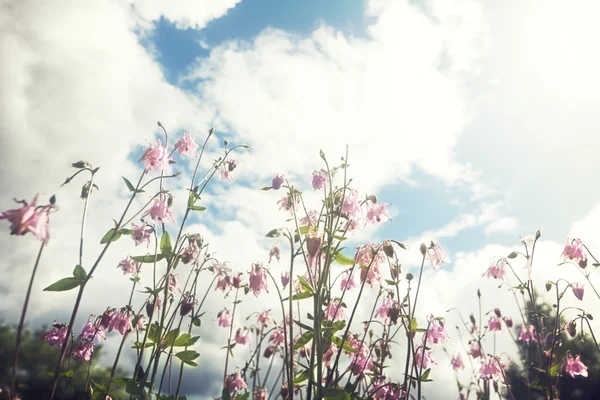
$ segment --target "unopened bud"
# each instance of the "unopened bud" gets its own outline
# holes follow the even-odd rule
[[[414,277],[412,273],[407,273],[406,277],[407,281],[409,281],[410,282]]]
[[[577,333],[576,324],[575,320],[571,320],[568,325],[567,330],[570,336],[574,338],[575,337]]]
[[[548,281],[547,283],[546,281],[545,287],[547,291],[550,291],[552,288],[552,284],[554,284],[550,281]]]
[[[423,242],[420,246],[420,251],[422,255],[425,255],[427,251],[427,247]]]
[[[476,324],[476,322],[475,318],[473,314],[471,314],[469,318],[470,318],[470,322],[474,325]]]
[[[91,166],[85,161],[81,160],[75,163],[72,163],[72,167],[81,169]]]
[[[510,317],[507,317],[503,318],[503,319],[505,323],[508,328],[512,328],[513,324],[512,318]]]
[[[495,315],[499,318],[502,316],[501,313],[500,309],[496,308],[494,310]]]
[[[391,242],[387,241],[384,241],[383,247],[384,253],[385,253],[387,257],[392,258],[394,257],[394,250],[392,245]]]
[[[227,147],[229,145],[229,141],[225,139],[224,142],[223,141],[225,147]]]
[[[541,236],[541,231],[539,230],[537,230],[535,235],[536,239],[539,239]]]

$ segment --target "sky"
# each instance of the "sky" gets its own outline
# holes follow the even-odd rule
[[[69,163],[83,159],[100,168],[97,193],[88,215],[85,264],[93,262],[99,250],[99,240],[121,212],[128,196],[121,175],[133,181],[142,169],[137,161],[143,150],[159,136],[158,120],[176,137],[186,130],[203,142],[211,126],[216,128],[201,166],[206,170],[222,149],[223,140],[253,148],[236,154],[238,164],[235,182],[215,181],[203,200],[208,211],[191,221],[190,232],[200,232],[233,268],[245,272],[256,259],[266,261],[271,244],[263,234],[285,223],[286,216],[277,210],[278,193],[260,191],[275,173],[283,173],[317,202],[309,183],[312,171],[322,168],[318,152],[323,149],[329,160],[339,160],[348,144],[353,185],[389,204],[392,221],[359,233],[349,241],[353,246],[392,237],[412,245],[403,262],[408,270],[417,266],[420,241],[432,239],[442,243],[452,261],[438,272],[426,271],[422,309],[442,316],[450,303],[469,314],[477,288],[483,289],[486,307],[517,313],[510,296],[496,296],[497,283],[481,280],[492,256],[505,256],[520,245],[519,238],[542,230],[539,261],[532,272],[539,285],[556,276],[582,280],[575,267],[557,266],[566,237],[579,236],[592,248],[600,249],[600,187],[596,183],[596,160],[600,145],[600,116],[594,108],[600,99],[600,55],[593,50],[600,29],[594,19],[600,7],[594,0],[568,4],[559,0],[519,2],[447,1],[337,0],[323,1],[231,0],[60,1],[0,0],[0,174],[0,210],[11,208],[16,199],[57,196],[60,211],[52,216],[52,238],[40,266],[28,315],[30,327],[67,319],[74,293],[46,293],[41,289],[70,273],[76,263],[82,205],[77,185],[59,186],[72,171]],[[0,242],[2,271],[0,317],[15,323],[38,245],[32,237],[9,237],[7,226]],[[129,281],[113,268],[123,256],[137,249],[122,241],[116,243],[86,291],[80,324],[91,314],[128,301]],[[201,353],[206,363],[188,375],[198,374],[200,384],[187,386],[192,399],[218,395],[218,378],[211,371],[223,361],[218,329],[207,319]],[[187,159],[173,167],[183,173],[171,186],[176,199],[184,199],[195,160]],[[432,398],[453,383],[453,376],[442,368],[429,388]],[[219,301],[211,304],[207,315],[219,312]],[[110,352],[118,347],[116,338],[106,343]],[[438,364],[448,364],[442,353]]]

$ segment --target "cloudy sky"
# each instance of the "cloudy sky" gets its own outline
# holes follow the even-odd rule
[[[96,182],[100,188],[90,208],[84,264],[94,262],[102,236],[122,211],[128,195],[121,176],[134,180],[142,170],[137,162],[143,149],[159,137],[158,120],[175,136],[186,130],[202,142],[211,126],[217,128],[201,166],[206,170],[222,148],[222,140],[250,145],[252,150],[239,152],[235,183],[216,181],[204,200],[208,210],[188,228],[205,236],[220,259],[243,272],[256,260],[266,261],[271,244],[263,234],[283,224],[287,216],[277,210],[278,193],[260,191],[278,171],[309,192],[311,171],[321,168],[319,150],[338,161],[348,144],[354,186],[390,204],[393,221],[352,238],[355,245],[391,237],[413,245],[402,261],[407,268],[415,268],[419,243],[427,238],[439,240],[453,261],[436,273],[427,270],[422,309],[443,316],[450,303],[469,314],[478,287],[484,291],[484,308],[500,307],[516,314],[511,295],[496,290],[497,283],[480,280],[492,256],[505,256],[519,245],[519,238],[541,229],[540,257],[532,272],[539,283],[559,275],[576,280],[583,279],[574,266],[557,266],[566,236],[579,236],[592,248],[600,249],[600,189],[596,177],[596,158],[600,148],[600,115],[595,108],[600,100],[600,55],[594,50],[600,29],[595,20],[600,4],[590,0],[568,5],[561,1],[442,1],[345,0],[280,2],[276,0],[78,1],[0,0],[0,194],[0,210],[14,206],[13,199],[56,196],[61,210],[52,216],[52,237],[41,264],[28,317],[32,327],[67,319],[75,292],[57,294],[40,291],[50,283],[69,274],[77,262],[78,232],[82,209],[78,183],[59,187],[71,171],[69,163],[83,159],[101,168]],[[1,317],[16,322],[38,243],[31,237],[9,237],[7,225],[1,243]],[[121,257],[139,250],[120,240],[112,249],[85,293],[80,322],[109,305],[119,307],[128,300],[129,282],[114,268]],[[219,393],[208,365],[222,367],[221,334],[211,321],[223,305],[216,294],[204,330],[203,364],[196,373],[203,385],[188,384],[187,391],[203,399]],[[177,200],[184,200],[193,159],[175,165],[184,174],[171,185]],[[429,389],[432,396],[452,382],[453,376],[442,368]],[[440,351],[438,363],[445,367],[448,361]],[[117,338],[106,343],[114,351]],[[455,340],[449,348],[461,348]]]

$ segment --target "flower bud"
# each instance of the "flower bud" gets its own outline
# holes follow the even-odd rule
[[[504,317],[503,319],[505,323],[508,328],[512,328],[513,324],[512,318],[510,317]]]
[[[384,253],[385,253],[387,257],[392,258],[394,257],[394,250],[392,245],[391,242],[386,240],[387,241],[384,241],[383,247]]]
[[[575,337],[577,333],[576,324],[575,320],[573,320],[568,323],[567,331],[571,337]]]
[[[539,230],[537,230],[535,235],[536,239],[539,239],[541,236],[541,231]]]
[[[501,313],[500,309],[496,308],[495,307],[494,312],[499,319],[502,316]]]
[[[427,252],[427,247],[423,242],[420,246],[420,251],[422,255],[425,255]]]
[[[410,282],[414,277],[412,273],[407,273],[406,277],[407,281],[409,281]]]

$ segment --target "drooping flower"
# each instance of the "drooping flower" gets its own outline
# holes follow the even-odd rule
[[[268,345],[265,349],[263,356],[266,358],[270,358],[275,352],[277,348],[277,346],[273,344],[272,345]]]
[[[94,315],[91,315],[88,320],[81,333],[79,337],[79,341],[86,341],[93,342],[95,345],[99,343],[100,340],[106,340],[106,335],[103,326],[101,325],[101,321],[96,321]]]
[[[434,270],[436,270],[440,266],[449,262],[449,260],[444,250],[439,243],[434,243],[432,242],[431,246],[427,250],[427,255]]]
[[[121,260],[118,265],[117,268],[121,268],[123,270],[123,274],[131,274],[135,276],[137,276],[140,271],[141,265],[141,263],[139,262],[134,261],[130,256],[127,256],[127,257]]]
[[[480,346],[478,342],[472,340],[470,349],[468,353],[471,357],[476,358],[482,357],[482,354]]]
[[[283,210],[288,211],[291,213],[295,212],[294,211],[294,202],[297,206],[298,205],[300,204],[300,200],[299,196],[292,195],[288,193],[287,195],[286,195],[277,202],[279,206],[279,210]]]
[[[229,275],[219,275],[217,279],[217,283],[215,287],[215,290],[220,290],[224,292],[229,291],[230,291],[232,287],[232,283],[231,278]]]
[[[283,288],[284,290],[290,280],[290,276],[289,271],[286,271],[281,274],[281,280]]]
[[[350,370],[353,375],[358,377],[363,378],[366,372],[370,372],[373,369],[374,365],[370,357],[367,355],[361,353],[357,353],[354,357],[349,367]]]
[[[317,225],[317,222],[319,218],[319,213],[315,210],[309,210],[306,214],[306,216],[302,217],[299,221],[300,225],[303,226],[309,226],[313,227]]]
[[[532,325],[523,325],[521,329],[521,331],[518,340],[526,342],[537,342],[536,338],[535,337],[535,327]]]
[[[381,222],[390,221],[392,220],[390,215],[386,208],[391,204],[384,203],[380,203],[376,204],[370,201],[368,201],[366,217],[365,218],[365,225],[368,223],[376,224]]]
[[[151,235],[154,229],[146,223],[146,222],[142,220],[142,225],[139,226],[133,223],[132,222],[131,236],[137,246],[145,242],[149,246],[150,242]]]
[[[237,162],[235,160],[231,159],[232,160],[228,160],[224,163],[223,164],[221,168],[221,179],[223,180],[227,180],[231,183],[234,179],[233,171],[235,170],[237,166]]]
[[[324,316],[325,320],[330,321],[337,321],[343,319],[344,315],[344,307],[342,303],[339,299],[334,299],[328,304],[324,311]]]
[[[584,285],[580,283],[573,283],[572,285],[572,289],[573,293],[577,299],[582,300],[584,295]]]
[[[504,280],[506,273],[505,269],[506,263],[506,258],[502,258],[498,260],[493,259],[490,261],[490,265],[488,269],[482,276],[491,277],[495,279],[499,279]]]
[[[242,287],[243,278],[243,274],[240,272],[233,274],[232,282],[232,286],[238,289]]]
[[[247,328],[239,328],[236,333],[235,338],[235,342],[239,344],[245,345],[250,344],[250,330]]]
[[[362,215],[362,203],[360,199],[360,196],[356,190],[349,190],[346,194],[344,198],[344,203],[342,207],[342,212],[350,219],[359,219]]]
[[[357,287],[356,283],[353,277],[350,273],[350,270],[347,270],[342,273],[341,279],[340,290],[351,290]]]
[[[271,342],[275,345],[279,345],[285,342],[285,337],[284,332],[282,328],[278,328],[270,335],[269,340]]]
[[[231,325],[232,321],[232,317],[228,310],[224,309],[225,310],[220,311],[217,316],[218,325],[221,327],[228,327]]]
[[[258,314],[257,318],[257,322],[261,324],[264,327],[266,327],[270,324],[274,322],[272,317],[271,316],[271,311],[270,309],[262,312]]]
[[[521,243],[522,243],[528,246],[532,246],[535,240],[535,239],[532,235],[528,235],[522,238],[521,239]]]
[[[369,243],[358,248],[356,259],[357,263],[362,267],[368,267],[366,268],[361,268],[361,281],[366,281],[372,288],[375,283],[381,282],[380,266],[386,262],[386,257],[384,252],[380,248],[379,244],[373,243]],[[378,252],[374,255],[372,254],[376,251]]]
[[[458,354],[454,355],[451,360],[451,364],[454,370],[464,369],[465,366],[461,356],[459,352]]]
[[[579,238],[569,239],[568,237],[562,254],[563,260],[568,261],[566,260],[575,261],[581,268],[585,268],[587,265],[587,257],[585,253],[585,249],[582,242]]]
[[[327,180],[327,178],[324,172],[320,171],[314,171],[312,177],[312,186],[314,190],[319,190],[323,188],[323,186]]]
[[[154,199],[153,205],[146,211],[143,213],[142,217],[149,215],[154,221],[161,222],[165,222],[165,220],[170,220],[174,223],[174,215],[169,204],[167,200],[167,196],[165,193],[161,193],[158,197]]]
[[[155,147],[151,144],[146,150],[139,161],[143,163],[145,167],[145,171],[148,172],[155,169],[160,170],[169,170],[169,157],[168,152],[166,147],[162,145],[160,139],[158,139],[158,146]]]
[[[71,354],[73,358],[77,360],[90,361],[91,359],[94,347],[94,343],[90,342],[82,341],[84,342],[79,342],[77,346],[73,350]]]
[[[256,297],[264,290],[264,291],[268,292],[267,283],[267,273],[260,263],[252,264],[249,274],[249,287]]]
[[[433,354],[431,350],[424,349],[420,345],[415,352],[415,358],[412,363],[418,368],[422,368],[424,370],[428,368],[432,364],[437,364],[433,359]]]
[[[149,318],[152,318],[155,307],[157,308],[155,309],[160,309],[162,305],[162,301],[160,296],[155,296],[155,299],[149,298],[146,301],[146,312]]]
[[[238,369],[236,372],[228,375],[226,379],[225,385],[230,394],[232,394],[241,389],[247,389],[247,385],[246,383],[242,378]]]
[[[277,190],[279,190],[284,182],[285,181],[284,176],[283,174],[276,174],[273,176],[272,183],[272,189]]]
[[[46,333],[43,337],[44,340],[48,341],[49,344],[53,346],[61,347],[66,339],[67,329],[68,331],[68,325],[63,323],[58,323],[54,321],[52,329]]]
[[[578,355],[574,358],[568,353],[566,360],[565,372],[573,378],[577,375],[580,375],[584,377],[588,377],[588,370],[587,372],[588,367],[580,361],[580,355]]]
[[[185,293],[182,297],[181,301],[180,310],[180,315],[183,316],[187,315],[188,313],[192,311],[194,307],[198,304],[198,300],[195,299],[194,295],[190,295],[189,293]]]
[[[338,352],[338,347],[333,343],[331,343],[329,348],[325,353],[323,356],[323,361],[324,361],[327,368],[331,368],[332,363],[334,360]]]
[[[185,264],[189,264],[189,263],[198,259],[200,253],[200,249],[198,246],[197,241],[193,240],[190,240],[188,244],[184,249],[181,255],[181,261]]]
[[[266,388],[262,387],[256,387],[253,391],[253,393],[252,400],[267,400],[268,396],[268,393]]]
[[[512,328],[513,324],[513,321],[511,317],[503,317],[503,319],[507,327],[508,328]]]
[[[575,337],[577,333],[576,322],[575,320],[571,320],[568,324],[567,327],[567,331],[571,337]]]
[[[448,334],[442,323],[437,319],[431,316],[428,317],[429,323],[429,327],[427,333],[427,343],[430,344],[446,343],[448,340]]]
[[[128,331],[133,330],[133,328],[130,315],[128,310],[122,309],[121,311],[114,314],[108,326],[108,332],[115,330],[120,331],[121,335],[125,335]]]
[[[488,329],[493,332],[500,331],[502,328],[501,319],[497,317],[491,317],[488,323]]]
[[[380,317],[386,319],[388,318],[389,311],[392,305],[392,300],[390,295],[388,294],[383,300],[381,305],[378,308],[375,313],[375,318]]]
[[[185,154],[190,155],[195,157],[198,146],[193,139],[189,133],[190,132],[184,132],[182,136],[179,141],[175,144],[174,149],[178,151],[179,155]]]
[[[14,200],[18,203],[22,204],[22,208],[9,210],[0,213],[0,220],[7,219],[10,223],[11,235],[24,235],[29,232],[40,241],[47,243],[50,237],[48,228],[49,220],[49,211],[54,207],[52,204],[44,206],[37,206],[37,194],[29,205],[25,200],[18,201]]]
[[[273,246],[269,253],[269,264],[270,264],[274,256],[276,258],[279,263],[280,260],[280,256],[281,258],[280,252],[280,248],[277,246]]]
[[[173,294],[175,290],[176,291],[181,292],[181,290],[178,284],[178,274],[176,274],[171,272],[167,277],[168,291],[169,294]]]
[[[493,379],[495,380],[500,378],[502,374],[499,364],[496,358],[492,356],[489,356],[487,362],[482,362],[479,372],[481,379]]]

